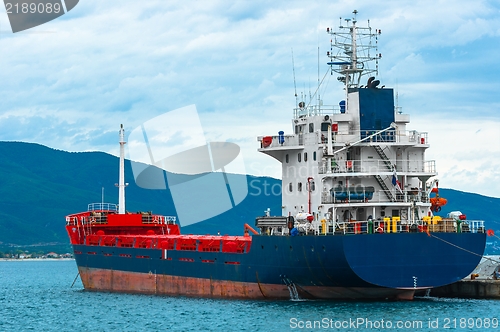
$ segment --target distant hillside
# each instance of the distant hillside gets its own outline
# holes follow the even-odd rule
[[[470,193],[449,189],[439,188],[439,196],[448,199],[448,203],[442,209],[440,214],[445,215],[452,211],[460,211],[467,216],[467,219],[474,220],[485,220],[487,227],[493,229],[500,230],[500,198],[494,198],[477,194]]]
[[[11,244],[27,245],[53,243],[65,244],[69,243],[64,228],[66,215],[86,210],[88,203],[100,202],[103,187],[105,202],[117,203],[118,191],[114,184],[118,182],[118,157],[100,152],[72,153],[53,149],[37,144],[17,142],[0,142],[0,198],[0,245]],[[263,215],[265,209],[271,208],[271,215],[279,215],[281,211],[281,197],[273,195],[253,195],[249,194],[239,205],[223,214],[200,223],[183,228],[182,233],[217,234],[243,234],[243,223],[253,224],[256,216]],[[500,199],[446,189],[440,189],[440,195],[448,199],[449,203],[443,208],[442,215],[448,212],[459,210],[464,213],[471,219],[482,219],[487,221],[487,227],[500,230]],[[126,178],[129,185],[126,191],[127,211],[150,211],[166,215],[175,215],[175,209],[169,190],[146,190],[135,185],[130,162],[126,161]],[[282,181],[266,177],[258,178],[246,175],[250,190],[263,190],[265,182],[269,189]],[[197,208],[197,202],[193,202],[193,208]]]
[[[118,190],[115,185],[118,181],[118,158],[102,152],[90,152],[74,153],[57,150],[36,144],[17,142],[0,142],[0,198],[0,244],[69,243],[64,227],[66,215],[86,210],[88,203],[101,202],[101,192],[104,187],[104,202],[118,203]],[[276,196],[262,197],[249,195],[246,199],[235,208],[221,215],[197,224],[182,229],[186,233],[223,233],[242,234],[244,222],[252,224],[256,215],[262,215],[265,209],[269,207],[276,213],[281,213],[281,198]],[[166,215],[175,215],[175,210],[169,190],[148,190],[140,188],[134,183],[130,160],[125,162],[125,176],[129,185],[126,190],[127,211],[150,211]],[[281,182],[275,179],[266,179],[272,183]],[[248,176],[248,182],[256,178]]]

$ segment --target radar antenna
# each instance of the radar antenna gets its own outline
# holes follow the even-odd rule
[[[348,18],[344,19],[346,25],[342,26],[342,18],[337,32],[327,27],[327,32],[332,36],[331,41],[331,48],[326,55],[331,59],[328,63],[331,67],[331,75],[335,72],[341,75],[337,79],[345,85],[347,89],[354,88],[359,88],[362,76],[374,74],[378,74],[378,60],[382,57],[378,50],[378,37],[381,33],[381,30],[372,31],[369,20],[366,27],[357,26],[357,16],[358,10],[353,11],[354,16],[352,19]],[[375,69],[370,69],[368,65],[370,61],[375,61]]]

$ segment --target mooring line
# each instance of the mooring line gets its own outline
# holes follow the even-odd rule
[[[472,254],[486,259],[491,261],[495,263],[499,263],[500,265],[500,261],[497,261],[488,257],[486,257],[481,254],[476,253],[461,247],[457,245],[447,241],[432,234],[429,235],[450,245],[467,252]]]
[[[493,235],[489,235],[495,237],[500,240],[500,237],[494,234],[491,234]]]

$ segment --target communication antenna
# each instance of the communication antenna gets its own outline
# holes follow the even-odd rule
[[[399,95],[398,80],[396,80],[396,94],[395,99],[396,103],[395,108],[399,115],[400,113],[401,115],[402,111],[401,107],[399,107]]]
[[[312,103],[313,99],[313,96],[311,92],[311,83],[309,78],[308,86],[309,96],[309,100],[308,105]]]
[[[296,83],[295,72],[294,63],[293,48],[291,49],[292,53],[292,66],[293,72],[294,88],[294,94],[296,101],[296,106],[298,101],[297,96]]]
[[[318,44],[317,61],[317,73],[318,89],[318,105],[319,109],[321,109],[321,105],[320,90],[320,48]]]

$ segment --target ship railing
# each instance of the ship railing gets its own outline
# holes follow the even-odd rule
[[[107,211],[118,212],[118,206],[117,204],[109,203],[90,203],[92,204],[88,204],[88,211]]]
[[[364,139],[367,138],[365,142],[368,143],[372,142],[383,143],[390,143],[397,142],[397,135],[394,129],[391,129],[373,136],[370,135],[372,135],[376,133],[376,131],[361,130],[359,131],[359,135],[360,139]],[[370,137],[368,136],[371,136],[369,139],[366,137]]]
[[[154,215],[149,213],[145,213],[141,215],[142,219],[142,223],[145,224],[175,224],[176,220],[176,216],[170,216]]]
[[[375,131],[363,130],[354,130],[345,128],[343,129],[338,129],[338,131],[332,131],[332,143],[351,143],[360,139],[363,139],[371,135],[375,134]],[[366,144],[375,142],[378,143],[392,143],[398,141],[397,136],[394,130],[390,130],[371,137],[363,142]],[[318,140],[318,144],[328,144],[328,136],[326,131],[322,131],[322,133]]]
[[[415,130],[407,130],[405,131],[399,131],[397,132],[398,138],[398,142],[406,142],[420,144],[429,144],[428,139],[428,133],[426,132],[419,132]]]
[[[484,221],[476,220],[464,221],[449,219],[440,219],[439,222],[431,221],[425,221],[421,220],[413,222],[405,220],[401,221],[399,217],[383,218],[386,220],[351,221],[341,222],[337,222],[334,231],[331,226],[328,233],[336,235],[349,234],[353,235],[360,234],[404,233],[419,233],[417,232],[435,233],[439,232],[444,233],[485,233]],[[319,234],[325,234],[321,229]]]
[[[435,160],[431,160],[427,161],[424,161],[423,164],[424,169],[424,173],[435,173],[437,172]]]
[[[66,220],[67,225],[77,225],[80,219],[81,225],[103,225],[108,224],[108,211],[97,212],[101,210],[96,210],[91,212],[89,216],[71,217],[67,217]],[[171,216],[153,215],[149,213],[141,213],[142,224],[176,224],[176,216]]]
[[[294,120],[303,117],[310,116],[323,115],[340,114],[341,110],[339,106],[335,105],[311,105],[307,106],[295,108],[294,107],[293,114]]]
[[[428,132],[419,132],[415,130],[402,130],[404,131],[397,130],[394,131],[388,131],[386,135],[391,140],[384,140],[387,142],[407,143],[422,144],[429,144],[428,139]],[[379,140],[376,142],[384,142]],[[367,136],[369,135],[365,135],[365,137]],[[390,136],[393,135],[394,137]]]
[[[419,201],[414,197],[406,196],[398,192],[397,189],[372,191],[371,189],[366,190],[362,187],[357,188],[353,190],[339,191],[332,190],[332,191],[322,193],[322,204],[345,203],[354,203],[367,202],[376,203],[399,202]],[[388,199],[392,196],[392,200]]]
[[[108,224],[108,217],[107,213],[98,212],[94,211],[95,212],[91,212],[90,216],[84,216],[81,218],[82,222],[82,224],[101,225]]]
[[[396,129],[397,130],[390,130],[375,136],[366,141],[367,143],[372,142],[379,142],[383,143],[385,142],[389,143],[393,142],[402,143],[427,144],[429,144],[428,139],[428,132],[420,132],[413,130],[405,130],[401,131]],[[374,133],[373,131],[360,130],[360,139],[364,138]]]
[[[261,144],[260,148],[273,148],[291,146],[301,146],[309,143],[322,144],[326,147],[327,141],[327,133],[323,132],[317,139],[316,136],[312,137],[303,133],[282,135],[264,136],[259,136],[257,139]],[[428,140],[427,133],[419,133],[415,131],[400,132],[388,131],[372,137],[365,143],[383,143],[406,142],[422,144],[427,144]],[[349,130],[345,131],[332,132],[332,143],[348,143],[371,135],[374,131],[358,131]],[[271,144],[264,146],[262,139],[272,137]]]
[[[67,216],[66,219],[66,225],[77,225],[78,223],[78,217],[76,216]]]
[[[389,160],[377,159],[353,160],[337,160],[332,158],[330,165],[323,161],[318,162],[318,174],[341,173],[362,173],[368,175],[376,175],[385,172],[387,176],[392,176],[393,172],[391,168],[394,161]],[[436,173],[436,165],[435,160],[428,160],[424,161],[416,159],[407,159],[403,160],[397,160],[396,165],[396,172],[413,173]]]
[[[282,136],[277,135],[273,136],[260,136],[256,139],[260,142],[260,148],[273,148],[291,146],[296,146],[303,145],[303,138],[300,138],[299,135],[284,135]],[[272,137],[272,141],[270,145],[266,146],[264,146],[263,141],[264,137]]]
[[[344,199],[341,195],[333,194],[329,192],[322,192],[322,204],[343,203],[375,202],[377,203],[386,202],[418,202],[429,203],[430,200],[428,196],[424,193],[415,188],[403,191],[403,194],[398,190],[394,188],[389,190],[377,190],[373,193],[373,197],[368,199],[363,199],[358,196],[358,198],[352,195],[348,194],[347,198]],[[359,194],[361,192],[359,190],[354,192]],[[392,196],[392,200],[388,198]]]
[[[485,230],[484,221],[480,220],[465,220],[461,225],[461,231],[465,233],[467,232],[476,233],[485,233]]]
[[[340,127],[338,131],[332,131],[332,143],[349,143],[371,136],[370,138],[366,139],[362,144],[379,143],[402,143],[425,144],[429,144],[427,132],[420,132],[413,130],[406,130],[400,131],[396,129],[389,130],[371,137],[376,132],[375,130],[341,130]],[[328,139],[326,132],[323,130],[319,143],[326,144]]]

